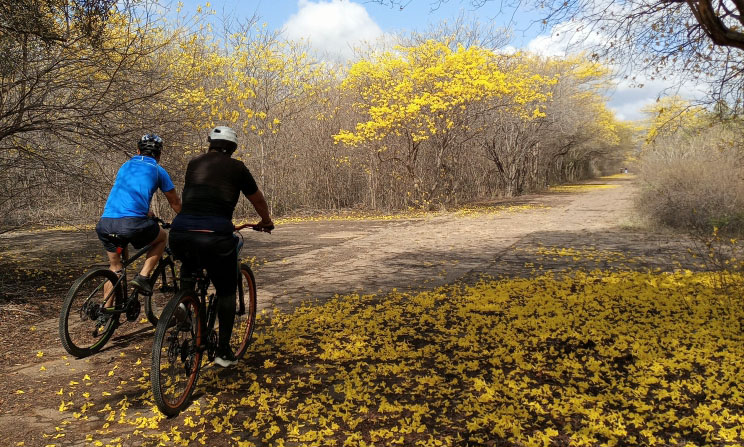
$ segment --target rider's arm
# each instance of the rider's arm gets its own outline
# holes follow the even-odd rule
[[[182,205],[181,199],[180,198],[174,189],[171,190],[164,193],[171,207],[176,213],[180,213]]]
[[[255,193],[246,196],[250,202],[251,202],[256,211],[262,219],[258,225],[265,227],[273,227],[273,223],[270,215],[268,205],[262,192],[258,189]]]

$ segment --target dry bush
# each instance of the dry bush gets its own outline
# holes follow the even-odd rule
[[[640,177],[645,186],[638,198],[638,206],[652,221],[671,227],[701,234],[712,234],[715,227],[725,234],[744,234],[744,180],[741,176],[744,148],[733,139],[734,132],[715,126],[692,138],[676,135],[655,143],[641,160]]]
[[[694,265],[701,269],[715,273],[711,277],[713,286],[724,291],[730,299],[741,299],[744,247],[738,240],[744,232],[744,178],[740,175],[743,166],[744,145],[741,138],[741,124],[718,123],[702,131],[696,131],[686,128],[652,143],[640,161],[640,176],[645,186],[638,198],[638,206],[652,222],[684,231],[690,235],[691,246],[689,254]]]

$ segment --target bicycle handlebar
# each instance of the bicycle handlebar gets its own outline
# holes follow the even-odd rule
[[[161,227],[165,229],[169,229],[171,227],[171,223],[166,222],[160,218],[154,215],[149,217],[152,217],[150,218],[156,221]]]
[[[250,228],[255,231],[271,233],[274,227],[263,227],[257,224],[242,224],[240,225],[235,225],[234,231],[239,231],[245,228]],[[171,223],[166,222],[160,218],[154,215],[149,217],[160,224],[162,228],[167,229],[171,228]]]
[[[258,224],[243,224],[239,225],[235,225],[235,231],[239,231],[242,229],[246,228],[250,228],[254,230],[255,231],[271,233],[272,229],[273,231],[273,226],[271,227],[272,228],[259,226]]]

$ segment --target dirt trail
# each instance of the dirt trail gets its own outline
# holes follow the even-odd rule
[[[261,296],[266,306],[292,307],[299,300],[353,292],[365,293],[436,286],[466,277],[529,274],[534,268],[526,268],[517,253],[534,251],[538,246],[570,247],[624,253],[647,266],[668,265],[673,253],[682,259],[679,243],[668,236],[643,232],[637,228],[631,202],[635,188],[630,178],[596,180],[591,187],[579,193],[541,195],[523,199],[497,212],[450,214],[423,219],[387,222],[330,222],[321,224],[305,223],[283,228],[268,238],[262,237],[255,253],[271,260],[260,269]],[[578,267],[564,260],[553,266],[547,258],[542,270],[556,270]],[[297,253],[266,253],[264,245],[291,248]]]
[[[357,292],[370,293],[428,288],[459,280],[472,281],[483,275],[531,275],[542,271],[581,268],[673,268],[685,260],[685,247],[672,236],[641,231],[636,225],[631,202],[636,189],[631,176],[595,180],[592,186],[570,193],[553,193],[523,198],[497,211],[442,214],[425,218],[393,220],[303,222],[280,225],[272,235],[245,232],[246,246],[242,255],[255,256],[260,307],[289,309],[301,302]],[[0,390],[0,445],[12,445],[25,440],[25,446],[47,445],[85,445],[69,437],[56,441],[42,438],[42,433],[53,433],[60,420],[59,399],[55,392],[88,372],[93,378],[90,389],[100,396],[107,380],[95,381],[119,357],[148,360],[153,328],[146,324],[124,324],[101,354],[80,361],[66,356],[57,337],[57,313],[64,293],[74,277],[103,254],[92,230],[87,232],[19,233],[0,236],[0,271],[3,275],[0,284],[0,338],[12,344],[0,357],[0,373],[4,376]],[[574,257],[555,255],[562,247],[603,254],[577,265]],[[13,280],[11,273],[42,264],[41,272]],[[36,303],[27,299],[38,287],[47,287],[47,294]],[[127,376],[124,372],[117,372],[114,378]]]

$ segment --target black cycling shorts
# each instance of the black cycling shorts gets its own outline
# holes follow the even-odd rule
[[[136,217],[108,218],[102,217],[95,228],[99,238],[108,252],[116,252],[118,247],[125,247],[129,242],[137,249],[144,247],[154,241],[160,233],[160,227],[155,220],[145,217]]]
[[[209,277],[215,287],[217,296],[234,295],[237,289],[238,269],[238,257],[237,248],[238,238],[232,234],[171,230],[169,234],[169,246],[173,253],[175,258],[182,261],[181,276],[185,277],[194,273],[200,269],[206,268]]]

